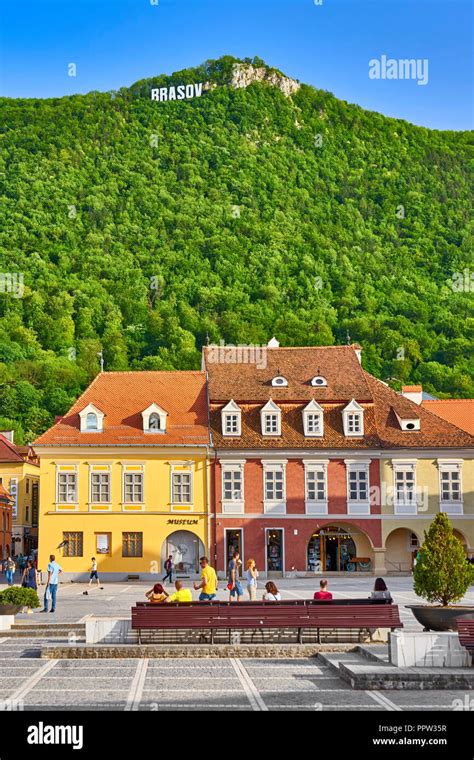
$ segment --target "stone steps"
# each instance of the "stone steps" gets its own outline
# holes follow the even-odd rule
[[[318,652],[318,660],[332,669],[341,679],[350,684],[351,688],[360,690],[472,690],[474,686],[474,668],[419,668],[411,667],[401,668],[391,665],[388,660],[381,652],[373,651],[368,647],[356,647],[355,651],[347,652]]]

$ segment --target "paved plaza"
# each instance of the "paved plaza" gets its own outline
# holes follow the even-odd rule
[[[36,637],[32,629],[32,637],[18,638],[7,634],[0,639],[0,671],[3,701],[9,699],[28,710],[82,710],[91,709],[137,711],[190,710],[289,711],[352,710],[381,712],[412,710],[435,711],[473,708],[472,692],[465,694],[461,691],[355,691],[317,657],[290,659],[154,659],[45,660],[38,657],[48,639]],[[103,590],[92,588],[86,597],[84,584],[65,584],[60,586],[57,611],[54,615],[41,613],[19,616],[26,624],[71,624],[84,622],[88,616],[129,616],[131,604],[142,598],[150,583],[105,584]],[[391,578],[389,583],[395,602],[399,604],[402,620],[408,630],[420,630],[410,611],[404,605],[419,601],[412,592],[412,578]],[[331,579],[331,589],[336,597],[363,597],[371,591],[373,579],[368,577]],[[316,582],[308,579],[279,581],[283,598],[311,598]],[[474,604],[474,589],[471,588],[464,601]],[[227,599],[224,588],[219,594],[220,598]]]

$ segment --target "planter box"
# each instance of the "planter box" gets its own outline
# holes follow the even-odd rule
[[[22,611],[25,605],[7,604],[0,604],[0,615],[15,615]]]

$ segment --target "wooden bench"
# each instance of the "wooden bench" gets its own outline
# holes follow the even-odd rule
[[[315,601],[311,600],[293,600],[278,602],[249,602],[233,603],[216,601],[212,602],[198,602],[155,604],[140,601],[132,609],[132,629],[137,630],[141,644],[141,630],[210,630],[212,644],[214,641],[214,631],[225,629],[229,631],[229,643],[232,630],[254,630],[277,629],[281,631],[289,629],[297,630],[299,643],[303,641],[303,629],[316,629],[319,642],[321,629],[339,629],[402,628],[397,605],[364,600]]]
[[[474,659],[474,619],[458,618],[456,621],[460,644],[465,647]]]

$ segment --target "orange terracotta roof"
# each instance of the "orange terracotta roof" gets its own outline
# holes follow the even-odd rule
[[[287,448],[360,450],[378,448],[453,448],[474,446],[474,438],[464,431],[428,411],[395,391],[363,370],[351,345],[334,347],[274,348],[266,350],[266,366],[259,369],[255,363],[226,363],[227,356],[232,357],[232,348],[228,353],[215,351],[210,362],[209,347],[204,350],[204,361],[209,374],[209,393],[211,400],[210,420],[215,447],[225,449],[280,449]],[[342,410],[353,397],[364,408],[364,438],[349,438],[343,435]],[[324,412],[324,434],[322,438],[304,436],[302,411],[312,397],[320,404]],[[260,411],[263,404],[270,398],[274,399],[282,411],[281,437],[261,435]],[[234,438],[222,435],[221,410],[232,397],[242,410],[242,436]],[[397,416],[401,419],[419,419],[421,429],[417,431],[402,431]],[[311,378],[319,374],[328,380],[328,387],[311,387]],[[272,387],[271,378],[282,374],[288,381],[288,387]]]
[[[0,501],[7,504],[14,501],[13,500],[10,494],[0,482]]]
[[[414,393],[418,393],[422,392],[422,386],[420,385],[413,385],[409,386],[402,386],[402,392]]]
[[[474,436],[474,399],[445,399],[443,400],[426,400],[422,402],[421,406],[452,424]]]
[[[0,462],[23,462],[24,459],[16,446],[9,441],[6,437],[0,434]]]
[[[207,416],[205,372],[195,371],[138,371],[134,372],[108,372],[100,373],[66,414],[55,424],[35,441],[35,446],[114,445],[146,445],[151,446],[184,445],[188,446],[205,445],[209,442]],[[148,408],[154,402],[168,413],[166,433],[161,434],[149,434],[144,432],[141,412]],[[103,432],[81,432],[79,413],[91,403],[104,413]]]
[[[261,347],[261,356],[255,355],[254,361],[240,361],[245,355],[243,350],[240,358],[238,348],[214,346],[204,347],[204,360],[209,378],[209,391],[211,402],[229,401],[232,397],[236,402],[266,402],[271,398],[276,402],[309,400],[317,395],[318,402],[344,402],[356,398],[359,403],[372,401],[372,395],[353,346],[348,346],[273,348]],[[288,382],[288,387],[272,387],[271,380],[278,375],[284,376]],[[313,387],[310,380],[318,375],[323,376],[327,381],[327,387]],[[247,358],[253,356],[248,351]]]

